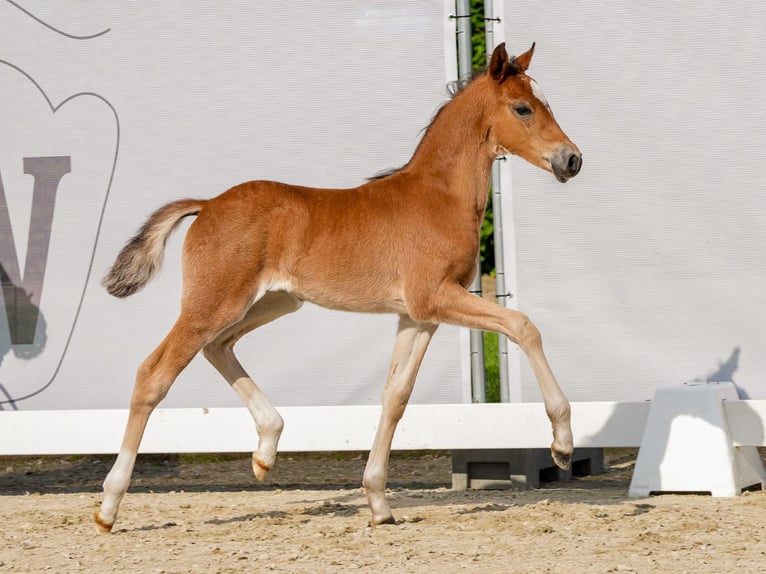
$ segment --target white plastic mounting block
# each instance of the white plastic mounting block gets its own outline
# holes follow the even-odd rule
[[[737,496],[745,489],[755,487],[766,488],[766,475],[756,447],[734,447],[724,407],[724,401],[739,401],[738,394],[732,382],[717,383],[691,383],[677,386],[657,388],[652,401],[629,491],[629,497],[640,497],[669,492],[706,493],[719,497]]]

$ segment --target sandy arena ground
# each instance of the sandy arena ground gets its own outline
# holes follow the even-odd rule
[[[623,572],[650,573],[766,573],[766,492],[752,492],[728,500],[696,495],[671,495],[629,500],[627,494],[634,453],[618,452],[607,457],[607,474],[553,483],[532,491],[450,491],[450,457],[446,454],[394,454],[390,474],[390,499],[400,525],[368,528],[369,513],[360,484],[364,455],[282,454],[268,482],[258,485],[250,475],[249,456],[166,460],[161,457],[141,457],[112,535],[97,535],[90,519],[100,500],[100,484],[113,458],[0,458],[0,572],[201,573],[287,572],[310,573],[361,571],[436,574],[462,571],[516,573],[564,572],[568,574]]]

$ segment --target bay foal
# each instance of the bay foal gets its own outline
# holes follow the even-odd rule
[[[500,154],[516,154],[565,182],[580,171],[581,153],[559,127],[540,89],[526,73],[535,47],[511,60],[502,44],[493,53],[487,73],[472,81],[438,112],[406,166],[352,189],[332,190],[308,188],[267,181],[247,182],[209,200],[180,200],[158,209],[121,252],[103,282],[110,294],[125,298],[143,287],[160,268],[166,239],[184,216],[197,216],[186,235],[183,251],[183,289],[180,316],[164,340],[139,367],[122,447],[105,481],[103,502],[94,519],[100,532],[110,532],[121,500],[127,489],[147,419],[183,369],[200,350],[240,396],[254,418],[259,441],[251,460],[255,477],[262,480],[274,464],[283,421],[236,359],[232,347],[247,332],[298,309],[305,300],[338,310],[398,314],[400,318],[389,373],[382,400],[382,414],[363,477],[373,524],[395,523],[385,496],[388,459],[395,428],[405,409],[424,353],[440,322],[502,333],[525,351],[539,383],[553,430],[552,457],[561,468],[568,468],[573,449],[569,405],[544,356],[540,334],[525,315],[474,296],[465,290],[477,272],[479,229],[485,212],[492,161]]]

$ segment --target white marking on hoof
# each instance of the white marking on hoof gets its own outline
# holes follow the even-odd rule
[[[264,463],[258,456],[254,454],[252,458],[252,466],[255,478],[259,481],[263,481],[272,467]]]
[[[569,470],[571,466],[573,452],[569,450],[565,452],[555,449],[555,447],[552,447],[551,452],[552,458],[554,462],[557,466],[563,470]]]
[[[110,534],[113,527],[113,523],[109,524],[102,519],[98,510],[94,514],[94,525],[96,529],[99,534]]]
[[[389,525],[398,526],[398,522],[396,520],[393,515],[389,515],[387,518],[377,519],[373,518],[370,523],[370,526],[374,527],[375,526],[384,526]]]

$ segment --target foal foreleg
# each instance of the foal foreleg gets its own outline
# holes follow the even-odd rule
[[[553,436],[551,451],[554,462],[562,469],[569,469],[573,450],[573,441],[570,419],[570,404],[555,378],[543,350],[542,339],[539,331],[525,315],[515,310],[505,308],[469,293],[458,284],[451,285],[445,284],[424,307],[429,310],[424,314],[432,320],[471,328],[497,332],[505,335],[525,352],[535,375],[542,394],[546,412],[552,424]]]
[[[203,348],[203,354],[227,381],[246,405],[255,422],[258,436],[258,445],[252,456],[252,466],[255,477],[259,480],[263,480],[276,462],[277,446],[283,427],[283,419],[241,365],[234,354],[233,345],[246,333],[300,308],[301,301],[286,292],[265,293],[267,294],[252,306],[242,320],[226,329],[211,342]]]
[[[404,412],[413,388],[416,376],[430,340],[437,328],[437,324],[419,323],[404,315],[400,319],[388,379],[384,390],[381,416],[374,441],[364,473],[363,481],[372,515],[372,524],[396,524],[385,495],[388,462],[395,429]]]

